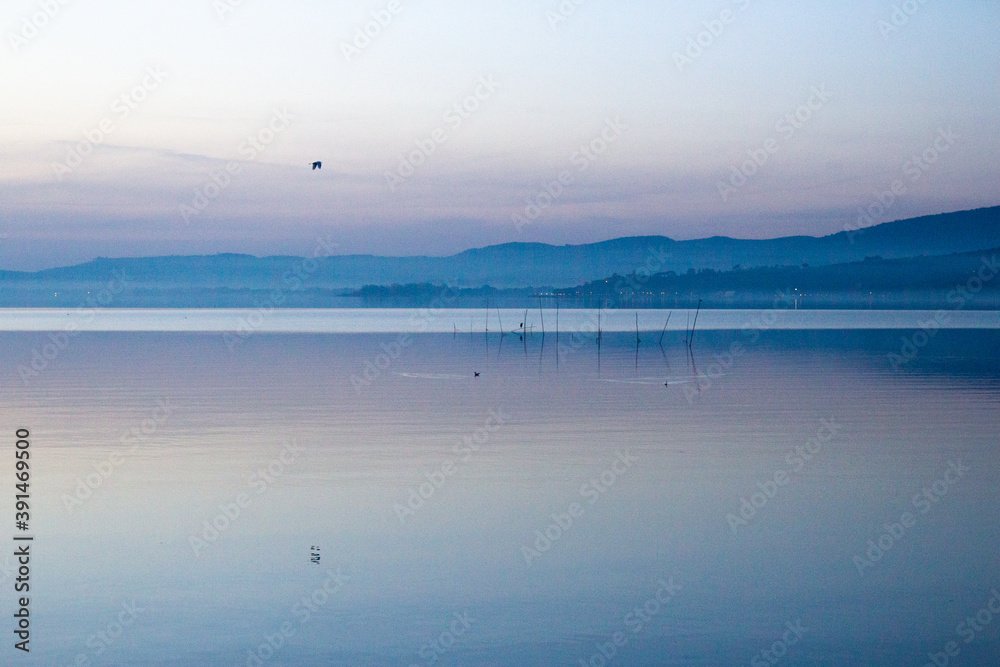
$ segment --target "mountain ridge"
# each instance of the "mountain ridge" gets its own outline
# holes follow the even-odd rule
[[[887,222],[855,231],[844,231],[818,237],[800,235],[765,239],[738,239],[722,236],[680,241],[664,236],[650,235],[610,239],[593,243],[556,245],[537,242],[513,242],[466,250],[446,257],[425,256],[333,255],[325,258],[310,272],[308,259],[286,255],[258,256],[236,253],[119,258],[100,257],[85,263],[30,272],[0,271],[0,290],[7,286],[49,288],[94,285],[109,280],[116,271],[126,273],[136,284],[147,287],[196,289],[280,287],[291,272],[311,287],[329,289],[426,282],[471,287],[515,288],[536,285],[570,286],[638,270],[681,273],[691,269],[724,270],[770,266],[827,265],[859,261],[873,255],[889,259],[974,251],[1000,246],[1000,207],[990,207]]]

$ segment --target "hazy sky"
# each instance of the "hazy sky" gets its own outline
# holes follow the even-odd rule
[[[36,268],[117,255],[229,252],[306,254],[319,234],[329,234],[345,253],[446,254],[490,243],[520,240],[573,243],[641,233],[690,238],[721,234],[746,238],[838,232],[900,181],[881,220],[996,204],[1000,151],[1000,5],[990,0],[801,2],[749,0],[699,2],[560,0],[281,0],[5,0],[0,8],[0,268]]]

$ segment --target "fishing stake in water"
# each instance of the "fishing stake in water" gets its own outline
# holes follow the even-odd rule
[[[698,317],[698,313],[700,312],[700,306],[703,300],[699,299],[695,317],[694,322],[691,329],[690,340],[688,344],[690,348],[693,343],[694,335]]]

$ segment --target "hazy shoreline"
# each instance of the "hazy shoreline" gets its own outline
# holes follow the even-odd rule
[[[597,296],[563,297],[493,293],[489,296],[490,307],[538,310],[540,297],[543,308],[555,309],[558,301],[560,309],[655,310],[680,310],[697,308],[700,299],[702,309],[770,309],[774,307],[807,310],[1000,310],[1000,289],[985,289],[976,294],[967,293],[968,299],[955,290],[869,294],[842,293],[800,294],[790,291],[736,294],[714,293],[671,295],[628,295],[617,299]],[[0,311],[15,309],[170,309],[301,309],[320,310],[361,309],[378,310],[408,308],[455,308],[474,312],[485,310],[486,297],[455,296],[453,291],[440,289],[422,296],[370,298],[343,296],[342,291],[310,290],[297,293],[283,294],[274,290],[219,290],[200,292],[153,292],[137,291],[101,301],[92,290],[68,290],[57,292],[15,292],[0,289]]]
[[[522,321],[531,337],[541,338],[544,326],[546,335],[555,337],[557,322],[560,334],[607,332],[662,332],[669,316],[668,333],[684,332],[693,324],[694,310],[559,309],[558,317],[555,309],[491,309],[487,318],[486,309],[270,309],[135,309],[0,309],[0,331],[57,331],[73,336],[85,331],[238,333],[243,338],[259,333],[384,334],[445,334],[482,336],[488,330],[491,337],[500,338],[501,326],[505,335],[518,339]],[[768,309],[700,309],[697,331],[845,330],[966,329],[1000,329],[1000,311],[972,310],[796,310],[785,307]],[[646,342],[655,345],[654,336]]]

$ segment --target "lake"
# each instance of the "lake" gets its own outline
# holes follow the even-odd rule
[[[4,664],[74,665],[694,665],[859,665],[994,664],[1000,640],[1000,456],[1000,318],[996,312],[806,311],[701,311],[692,348],[685,345],[688,311],[675,311],[664,334],[665,311],[640,311],[638,346],[633,311],[603,312],[600,346],[591,311],[560,312],[560,336],[554,336],[555,312],[529,313],[530,335],[499,335],[494,312],[487,335],[484,311],[273,311],[250,323],[251,311],[0,312],[0,396],[8,462],[0,470],[9,499],[14,493],[15,431],[30,430],[30,531],[17,531],[9,502],[7,536],[31,535],[31,654],[14,650],[16,558],[0,557],[7,639],[1,650]],[[518,327],[524,312],[500,312],[506,331]]]

